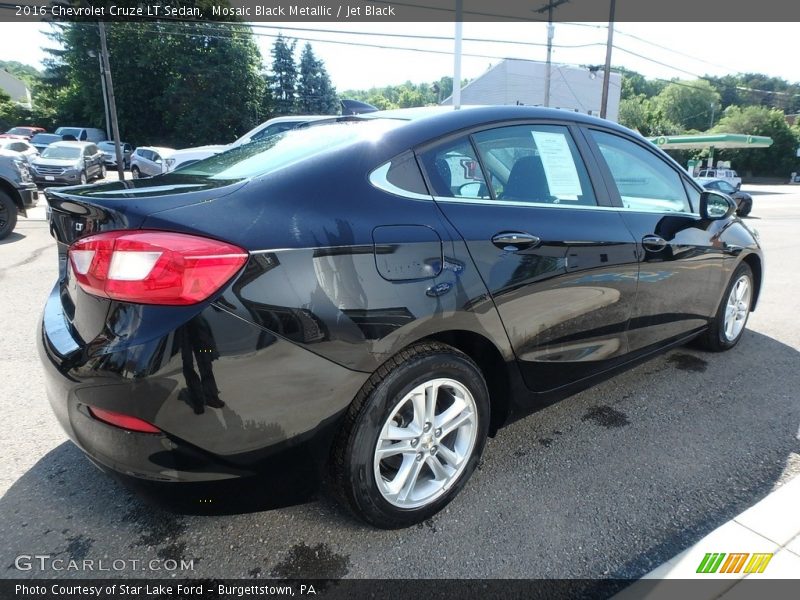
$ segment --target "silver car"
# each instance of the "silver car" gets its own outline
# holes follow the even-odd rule
[[[136,148],[131,156],[130,161],[130,170],[133,178],[148,177],[158,175],[167,171],[167,166],[166,159],[170,157],[176,149],[160,147],[150,147],[144,146]]]

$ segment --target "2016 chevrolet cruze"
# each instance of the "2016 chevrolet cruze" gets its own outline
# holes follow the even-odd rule
[[[403,527],[431,516],[453,499],[474,471],[487,437],[504,425],[669,347],[695,339],[711,350],[726,350],[739,341],[762,284],[763,261],[757,238],[736,216],[729,197],[700,189],[675,162],[639,135],[608,122],[563,111],[524,107],[485,107],[446,111],[423,109],[336,119],[239,147],[167,175],[148,179],[46,191],[61,259],[60,277],[46,304],[39,339],[51,407],[74,442],[98,465],[132,480],[172,489],[203,482],[258,477],[271,495],[312,492],[323,482],[359,516],[378,527]]]

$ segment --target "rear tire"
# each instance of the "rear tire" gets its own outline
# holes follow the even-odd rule
[[[107,170],[105,165],[101,165],[101,168],[100,173],[98,179],[101,180],[105,179],[107,174]]]
[[[752,271],[747,263],[742,262],[733,273],[714,318],[708,330],[697,339],[697,345],[706,350],[717,352],[725,351],[734,347],[742,337],[752,304],[754,293],[753,276]]]
[[[390,529],[405,527],[424,521],[445,507],[464,486],[477,465],[486,441],[489,417],[489,397],[484,379],[479,369],[469,357],[452,347],[437,343],[420,343],[401,352],[379,368],[360,391],[350,408],[335,442],[331,459],[332,491],[358,517],[379,528]]]
[[[131,166],[131,174],[132,178],[137,179],[141,177],[140,171],[138,167],[137,166],[133,166],[132,168]]]
[[[6,238],[15,228],[17,221],[17,206],[9,196],[4,192],[0,191],[0,239]]]

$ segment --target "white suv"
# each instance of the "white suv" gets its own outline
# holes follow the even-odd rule
[[[704,185],[713,180],[725,180],[739,191],[742,182],[736,171],[728,169],[702,169],[695,179],[702,185]]]

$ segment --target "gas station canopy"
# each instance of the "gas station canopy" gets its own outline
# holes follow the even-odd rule
[[[740,134],[719,133],[721,134],[700,134],[692,135],[660,136],[647,138],[661,149],[685,150],[692,149],[703,149],[711,147],[715,149],[730,148],[766,148],[772,145],[773,141],[771,137]]]

